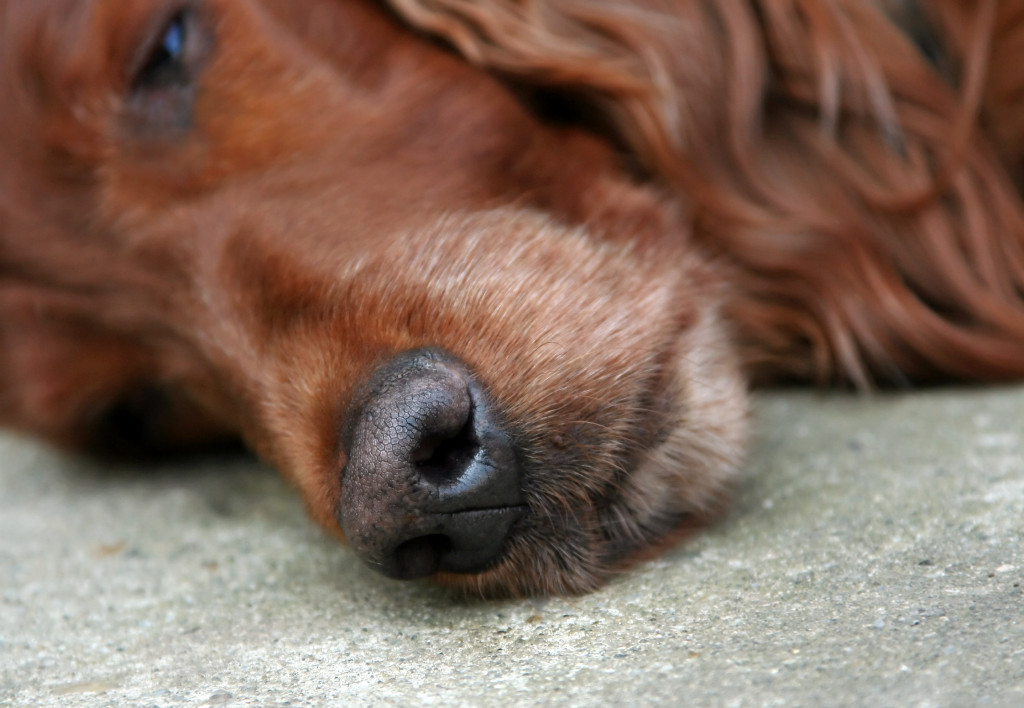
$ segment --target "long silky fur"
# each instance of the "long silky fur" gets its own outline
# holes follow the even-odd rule
[[[656,178],[677,191],[688,204],[699,243],[735,272],[726,314],[738,328],[747,367],[757,380],[846,381],[861,385],[950,379],[1003,380],[1024,375],[1024,214],[1015,182],[1024,141],[1024,105],[1019,67],[1024,53],[1024,2],[917,3],[950,52],[947,69],[932,64],[882,6],[862,1],[776,0],[703,2],[570,0],[467,2],[463,0],[388,0],[391,7],[409,24],[446,40],[468,60],[504,76],[511,84],[571,91],[606,116],[601,125]],[[904,9],[910,2],[890,2],[890,11]]]

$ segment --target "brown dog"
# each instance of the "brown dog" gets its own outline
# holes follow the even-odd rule
[[[684,520],[713,506],[738,468],[744,448],[747,383],[780,380],[897,382],[958,378],[1001,380],[1024,375],[1024,208],[1017,190],[1024,136],[1024,1],[723,0],[712,3],[659,0],[390,0],[0,0],[0,421],[73,447],[162,451],[239,435],[298,485],[315,520],[345,536],[363,560],[395,577],[426,577],[486,594],[581,592],[674,539]]]

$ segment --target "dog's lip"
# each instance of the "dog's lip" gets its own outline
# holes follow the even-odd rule
[[[636,470],[668,440],[679,421],[679,411],[682,404],[680,389],[679,372],[680,347],[678,342],[663,350],[659,357],[659,361],[656,371],[651,375],[649,385],[642,391],[637,408],[645,413],[633,423],[627,438],[636,442],[626,453],[623,467],[631,473]]]
[[[524,503],[499,506],[487,507],[471,508],[454,511],[435,512],[427,514],[424,518],[432,518],[455,517],[467,514],[479,514],[504,512],[528,509],[528,504]]]

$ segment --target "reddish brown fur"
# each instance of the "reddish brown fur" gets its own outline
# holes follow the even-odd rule
[[[380,362],[403,349],[440,345],[470,365],[508,420],[524,460],[529,513],[500,563],[482,574],[445,576],[445,581],[483,594],[585,591],[673,537],[682,519],[712,508],[740,463],[745,433],[745,380],[879,381],[1006,380],[1024,375],[1024,213],[1018,189],[1024,137],[1024,2],[811,0],[690,2],[662,0],[390,0],[387,7],[364,0],[0,1],[0,421],[76,448],[133,442],[165,449],[239,434],[299,486],[315,519],[334,531],[345,453],[339,437],[355,387]],[[190,92],[142,93],[132,78],[176,10],[196,18],[189,44]],[[937,37],[943,55],[930,64],[907,32]],[[139,409],[151,414],[128,442],[115,424]]]

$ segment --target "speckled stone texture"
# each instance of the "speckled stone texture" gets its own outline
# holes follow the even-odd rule
[[[148,468],[105,468],[8,435],[0,436],[0,706],[213,706],[426,705],[975,706],[1024,706],[1024,389],[954,390],[865,398],[807,393],[762,393],[757,402],[757,441],[736,502],[724,520],[590,596],[542,601],[462,602],[424,583],[406,584],[378,577],[307,521],[297,497],[272,471],[245,459],[209,460]]]

